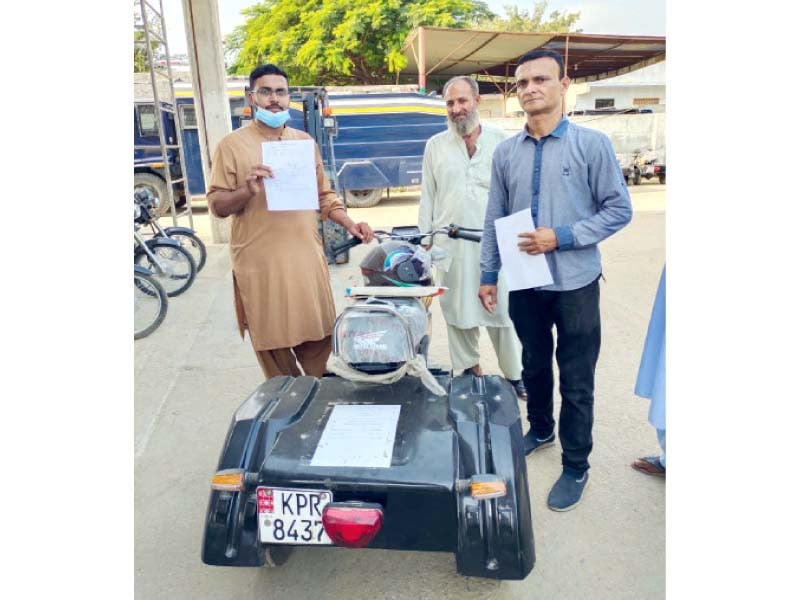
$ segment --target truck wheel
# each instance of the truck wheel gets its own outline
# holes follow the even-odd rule
[[[641,183],[641,172],[637,169],[635,169],[632,178],[633,185],[640,185]]]
[[[665,174],[661,174],[658,176],[659,182],[661,185],[665,184],[666,178]]]
[[[345,190],[345,200],[348,207],[355,208],[365,208],[374,206],[378,204],[382,196],[383,189],[379,188],[374,189],[352,190]]]
[[[265,548],[265,561],[264,566],[268,568],[273,568],[278,567],[286,563],[293,549],[293,546],[275,545],[267,545]]]
[[[158,199],[158,205],[155,211],[158,217],[164,216],[170,212],[170,204],[166,181],[160,177],[152,173],[143,172],[134,174],[134,193],[143,189],[147,189],[150,193]]]

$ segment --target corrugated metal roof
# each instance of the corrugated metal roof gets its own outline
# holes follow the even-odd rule
[[[457,75],[487,74],[497,77],[512,76],[519,57],[532,50],[541,48],[556,50],[564,56],[570,78],[576,83],[595,81],[623,74],[666,59],[666,38],[662,36],[635,36],[573,33],[524,33],[478,30],[425,27],[423,33],[425,53],[425,72],[427,76],[447,77]],[[408,34],[404,48],[408,64],[402,74],[419,74],[419,50],[420,28],[416,28]]]

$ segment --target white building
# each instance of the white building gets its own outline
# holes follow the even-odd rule
[[[576,85],[574,110],[615,109],[620,109],[647,107],[659,112],[665,110],[666,100],[666,62],[661,62],[623,75],[595,82]]]

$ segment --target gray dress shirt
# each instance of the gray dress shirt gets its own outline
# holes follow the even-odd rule
[[[545,254],[554,283],[539,289],[557,291],[567,291],[585,287],[601,274],[601,259],[597,244],[629,223],[632,217],[632,208],[627,188],[608,137],[599,131],[576,125],[563,117],[557,127],[538,141],[529,134],[526,125],[522,131],[498,145],[493,156],[491,181],[481,249],[481,284],[496,284],[501,265],[494,224],[494,220],[525,209],[532,210],[534,226],[554,228],[558,241],[558,248]]]

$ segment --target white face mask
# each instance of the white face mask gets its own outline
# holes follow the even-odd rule
[[[266,110],[260,107],[256,107],[255,119],[257,119],[269,127],[274,128],[278,128],[284,125],[290,118],[290,113],[288,109],[277,113]]]

